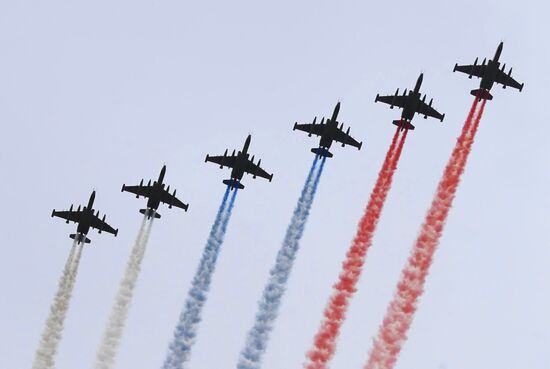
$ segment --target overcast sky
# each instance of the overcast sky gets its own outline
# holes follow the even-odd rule
[[[300,368],[321,319],[321,314],[370,193],[395,127],[390,124],[400,113],[374,101],[374,96],[413,87],[419,72],[424,71],[423,91],[446,116],[445,123],[415,118],[417,128],[409,137],[331,368],[338,369],[361,368],[446,163],[473,99],[469,94],[479,81],[451,71],[455,63],[472,63],[476,57],[492,57],[500,40],[505,41],[501,60],[514,68],[514,76],[526,85],[523,92],[495,87],[476,141],[407,342],[398,363],[399,369],[541,369],[550,367],[550,280],[548,102],[550,51],[546,2],[488,1],[298,1],[88,1],[0,1],[0,154],[2,211],[0,215],[0,368],[29,368],[70,246],[75,226],[50,217],[51,210],[85,203],[94,187],[97,191],[96,206],[119,231],[119,237],[91,232],[92,243],[85,249],[57,361],[57,369],[90,368],[138,228],[145,201],[119,192],[122,185],[156,178],[163,163],[167,164],[166,181],[190,207],[188,212],[161,207],[162,218],[154,225],[118,359],[118,368],[159,369],[225,187],[220,182],[230,174],[204,162],[205,155],[241,147],[247,134],[252,133],[251,151],[274,176],[273,182],[245,177],[218,263],[190,366],[194,369],[234,368],[262,291],[313,156],[308,150],[319,142],[291,129],[294,122],[330,115],[337,100],[342,101],[340,119],[363,144],[362,151],[335,146],[324,173],[264,363],[264,369]]]

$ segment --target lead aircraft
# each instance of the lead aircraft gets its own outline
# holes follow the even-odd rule
[[[488,61],[484,58],[483,62],[478,66],[478,58],[476,58],[473,65],[461,65],[455,64],[453,71],[454,72],[458,71],[467,74],[470,79],[474,76],[481,78],[480,84],[480,88],[472,90],[471,94],[479,98],[478,99],[492,100],[493,96],[491,95],[490,91],[494,83],[501,84],[504,89],[508,86],[517,89],[521,92],[525,84],[517,82],[511,75],[512,73],[512,67],[506,74],[505,69],[506,64],[503,64],[501,69],[499,60],[503,47],[503,42],[500,42],[493,59]]]

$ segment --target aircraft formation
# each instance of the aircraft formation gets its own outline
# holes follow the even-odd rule
[[[345,317],[346,301],[353,296],[367,250],[370,246],[408,131],[416,129],[412,122],[416,115],[437,119],[443,123],[445,115],[432,106],[434,100],[421,92],[424,74],[420,73],[412,90],[405,89],[401,95],[398,88],[393,95],[376,95],[375,101],[402,109],[400,117],[391,122],[397,127],[365,212],[359,224],[358,233],[347,255],[349,259],[343,263],[342,280],[334,285],[335,291],[328,305],[313,348],[308,354],[306,369],[324,368],[333,353],[338,332]],[[348,127],[338,120],[342,103],[337,102],[330,117],[315,118],[309,123],[295,122],[293,128],[319,138],[318,144],[310,150],[315,156],[279,253],[262,297],[253,327],[248,332],[245,346],[241,352],[237,369],[258,368],[269,338],[299,245],[326,159],[334,157],[331,149],[335,143],[361,150],[363,143],[352,136]],[[252,137],[248,135],[241,150],[226,151],[221,155],[206,155],[205,161],[231,170],[229,178],[222,180],[226,189],[198,268],[171,342],[163,369],[181,369],[190,356],[192,342],[187,338],[195,336],[218,256],[238,190],[245,189],[242,181],[245,174],[272,181],[274,175],[266,171],[250,152]],[[442,218],[427,219],[413,251],[421,250],[422,258],[427,258],[426,249],[430,247],[432,257],[441,235],[441,227],[452,204],[453,197],[446,197],[456,191],[464,167],[487,100],[492,100],[491,90],[495,83],[522,91],[524,84],[516,81],[500,62],[503,45],[501,41],[493,58],[478,64],[478,57],[472,65],[456,65],[452,69],[481,79],[479,88],[471,91],[474,101],[440,184],[429,214],[445,214]],[[153,220],[162,218],[158,211],[161,203],[187,212],[189,205],[176,197],[177,191],[165,183],[166,165],[163,165],[157,179],[128,186],[123,183],[121,191],[148,199],[145,208],[139,210],[144,218],[125,276],[122,281],[98,355],[95,369],[112,369],[128,309],[131,298]],[[414,289],[424,282],[431,262],[424,262],[420,275],[414,268],[418,267],[413,256],[412,267],[416,272],[406,272],[401,284],[404,296],[398,296],[399,301],[407,300],[406,310],[399,310],[400,304],[391,304],[387,314],[388,327],[382,325],[367,369],[392,368],[401,347],[399,342],[406,338],[406,330],[399,333],[401,340],[384,340],[394,333],[394,320],[412,319],[415,311],[408,306],[416,306],[417,294],[407,292],[407,283]],[[62,211],[53,210],[51,215],[77,224],[76,233],[68,236],[75,241],[69,261],[77,244],[80,248],[75,260],[67,263],[67,275],[72,276],[72,283],[63,282],[59,285],[66,289],[61,295],[70,296],[82,247],[92,241],[87,237],[91,228],[117,236],[118,230],[106,222],[106,217],[93,208],[96,194],[93,190],[87,205]],[[52,362],[55,351],[50,350],[59,334],[68,304],[55,305],[51,310],[60,313],[49,320],[32,369],[50,369],[50,366],[40,364]],[[422,275],[421,280],[410,280],[411,276]]]
[[[524,84],[518,82],[511,76],[512,68],[506,73],[504,64],[500,67],[500,58],[503,48],[503,42],[499,43],[493,59],[484,59],[479,65],[477,57],[472,65],[454,65],[453,72],[458,71],[467,74],[470,79],[474,76],[481,78],[480,87],[470,92],[480,100],[492,100],[493,96],[490,92],[495,83],[500,84],[503,88],[512,87],[522,91]],[[381,102],[390,105],[390,109],[397,107],[402,109],[401,118],[391,122],[403,130],[414,130],[415,126],[411,122],[416,114],[439,119],[442,123],[445,116],[432,107],[433,98],[426,104],[426,95],[422,96],[420,90],[424,77],[422,72],[416,82],[414,88],[407,93],[407,88],[399,95],[399,87],[393,95],[381,96],[377,94],[374,102]],[[318,124],[316,116],[311,123],[299,124],[297,121],[292,129],[307,132],[309,137],[315,135],[320,137],[318,147],[312,148],[312,152],[321,157],[334,157],[329,150],[334,142],[341,143],[342,147],[349,145],[361,150],[362,144],[351,136],[349,127],[345,131],[342,123],[337,120],[341,105],[338,101],[330,118],[322,118]],[[272,181],[273,175],[261,168],[261,158],[254,164],[254,155],[250,158],[249,149],[252,135],[248,135],[242,149],[229,155],[227,148],[223,155],[217,156],[206,155],[205,162],[211,162],[217,164],[222,168],[226,167],[231,168],[230,178],[222,181],[232,189],[245,189],[241,181],[245,173]],[[161,218],[157,211],[161,202],[167,204],[169,208],[177,207],[187,211],[189,205],[184,203],[176,197],[176,190],[170,194],[170,186],[165,187],[163,182],[167,166],[163,166],[157,181],[149,181],[145,186],[142,180],[138,186],[123,186],[121,191],[135,194],[137,199],[141,196],[148,198],[147,207],[139,212],[149,217]],[[110,233],[116,236],[118,231],[105,222],[105,216],[99,218],[99,211],[94,214],[93,206],[95,195],[95,190],[91,195],[87,206],[73,210],[73,204],[68,211],[53,211],[52,215],[78,224],[76,234],[71,234],[70,238],[75,239],[79,242],[90,243],[87,234],[91,228]]]

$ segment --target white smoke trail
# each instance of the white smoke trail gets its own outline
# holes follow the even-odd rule
[[[237,366],[238,369],[259,369],[262,357],[266,349],[279,309],[293,265],[305,227],[323,169],[326,158],[322,158],[321,165],[314,176],[318,158],[316,157],[312,165],[289,225],[281,248],[278,253],[275,264],[271,270],[269,278],[263,292],[253,326],[248,333],[245,346],[241,352]]]
[[[134,291],[140,271],[154,217],[147,223],[147,215],[145,215],[142,222],[127,264],[125,273],[120,283],[104,334],[98,350],[95,363],[94,368],[99,369],[108,369],[113,367],[120,343],[132,300]]]
[[[201,321],[201,316],[203,307],[207,299],[212,277],[227,228],[237,193],[235,188],[226,210],[227,199],[229,194],[229,187],[227,187],[209,236],[197,271],[192,282],[192,286],[188,294],[183,310],[180,315],[179,320],[174,332],[174,336],[169,348],[167,356],[163,365],[163,369],[182,369],[184,365],[190,358],[192,346],[194,345],[197,333],[198,326]]]
[[[73,244],[62,275],[60,279],[57,291],[50,309],[38,348],[36,352],[32,368],[35,369],[50,369],[54,368],[55,358],[60,340],[61,341],[65,318],[68,310],[71,297],[82,252],[83,244],[77,245],[76,239]]]

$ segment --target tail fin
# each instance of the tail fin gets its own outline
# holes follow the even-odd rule
[[[228,180],[223,180],[223,183],[231,187],[231,189],[244,189],[244,185],[238,181],[234,179],[226,179]]]
[[[326,157],[330,158],[334,156],[333,155],[327,148],[321,147],[317,147],[319,148],[312,148],[311,151],[312,152],[321,157]]]
[[[156,219],[161,218],[161,215],[153,209],[148,208],[146,209],[141,209],[138,211],[142,214],[146,215],[148,219],[149,219],[154,216]]]
[[[486,100],[492,100],[493,97],[488,90],[480,88],[480,89],[471,90],[471,95],[478,97],[479,100],[483,99]]]
[[[70,234],[70,238],[77,241],[80,245],[80,243],[84,243],[88,244],[91,243],[91,240],[86,237],[86,235],[79,233],[77,234]]]
[[[397,126],[401,128],[401,130],[407,129],[408,130],[414,130],[415,128],[415,126],[413,125],[408,121],[402,119],[400,120],[394,120],[392,123]]]

